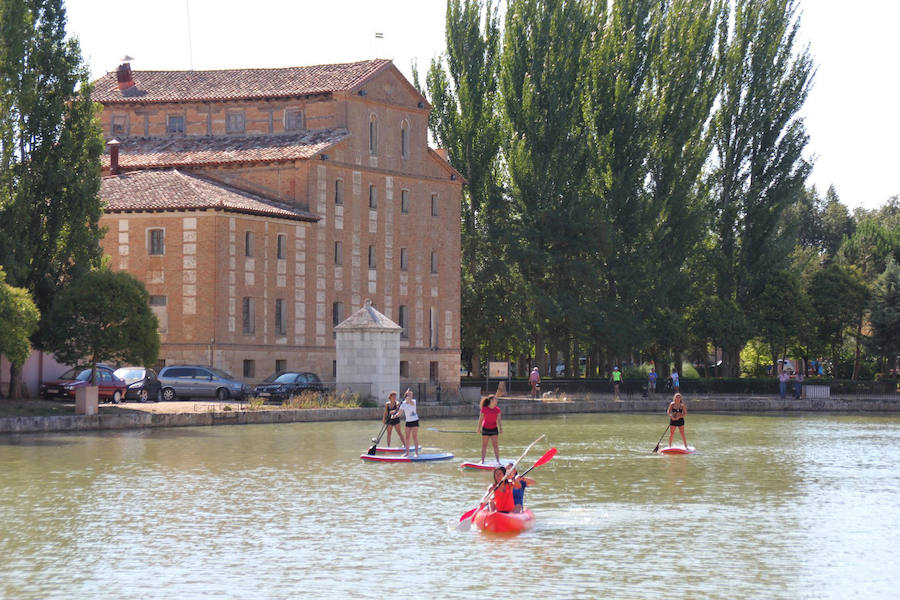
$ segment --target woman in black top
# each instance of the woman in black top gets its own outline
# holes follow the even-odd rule
[[[398,410],[400,405],[397,401],[397,392],[392,391],[389,395],[388,401],[386,403],[383,418],[383,422],[387,427],[387,447],[391,447],[391,437],[392,429],[396,429],[398,437],[400,438],[401,446],[405,447],[406,443],[400,425],[400,418],[399,414],[394,415]]]
[[[685,449],[688,449],[684,429],[684,417],[686,416],[687,410],[680,393],[675,393],[673,400],[668,406],[667,413],[670,419],[670,428],[669,447],[671,447],[676,427],[682,436]]]

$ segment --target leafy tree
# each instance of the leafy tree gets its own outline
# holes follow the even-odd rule
[[[900,267],[891,256],[884,271],[876,281],[873,289],[872,296],[870,321],[872,332],[867,342],[872,350],[889,359],[888,368],[898,369],[897,359],[900,354]]]
[[[514,271],[510,272],[502,233],[507,215],[498,171],[502,132],[498,95],[500,32],[497,6],[490,0],[448,0],[446,15],[446,53],[432,61],[426,77],[427,94],[433,107],[429,117],[429,128],[439,146],[447,150],[450,161],[465,177],[461,210],[461,237],[462,269],[461,310],[466,317],[462,323],[462,350],[477,371],[481,347],[490,352],[504,352],[499,346],[521,337],[519,329],[521,309],[520,294],[510,293],[517,280]],[[413,73],[418,88],[418,72]]]
[[[99,270],[84,274],[57,296],[48,319],[52,326],[48,334],[48,347],[62,363],[72,365],[89,364],[93,367],[100,362],[122,362],[132,364],[150,365],[156,361],[159,350],[158,320],[149,307],[149,296],[142,283],[128,273]]]
[[[103,140],[95,108],[90,99],[90,85],[77,40],[66,38],[66,17],[62,0],[5,0],[0,3],[0,223],[0,263],[6,267],[9,284],[29,290],[43,318],[34,342],[43,348],[49,310],[58,291],[75,276],[99,264],[101,256],[99,219],[101,215],[99,158],[103,150]],[[14,364],[10,372],[12,397],[20,395],[20,374]]]
[[[752,304],[755,329],[768,345],[772,360],[773,372],[777,372],[777,359],[780,355],[784,359],[788,346],[798,335],[804,312],[802,288],[797,278],[787,270],[778,270],[768,281],[760,294],[754,299]]]
[[[837,372],[846,329],[857,324],[861,318],[868,296],[868,289],[859,271],[833,262],[827,264],[811,278],[807,292],[813,312],[811,320],[820,341],[831,348],[833,367]]]
[[[526,286],[530,314],[528,320],[535,343],[535,355],[544,373],[548,372],[544,354],[544,342],[549,330],[564,339],[581,328],[584,282],[591,280],[591,263],[586,247],[590,233],[581,189],[585,161],[580,104],[582,99],[580,81],[584,58],[582,43],[589,37],[593,19],[590,6],[583,2],[562,2],[558,0],[511,0],[507,8],[500,73],[500,88],[506,131],[504,149],[509,186],[510,216],[508,229],[510,256]]]
[[[844,239],[853,235],[856,225],[846,206],[841,203],[834,186],[830,186],[827,191],[821,217],[823,232],[823,249],[829,257],[835,257]]]
[[[6,356],[10,363],[19,367],[23,365],[29,356],[31,349],[29,338],[36,330],[40,316],[38,311],[31,297],[26,290],[8,285],[5,281],[5,272],[0,267],[0,355]]]
[[[795,0],[738,0],[734,5],[733,18],[725,12],[720,20],[719,56],[723,77],[714,124],[714,198],[710,207],[716,248],[714,264],[716,293],[721,297],[733,299],[743,311],[748,312],[751,301],[765,286],[776,266],[785,260],[793,246],[792,232],[785,226],[785,212],[802,191],[811,166],[801,157],[808,139],[802,119],[798,115],[809,91],[813,73],[812,60],[807,49],[796,52],[795,44],[799,28]],[[725,348],[725,360],[729,375],[736,375],[739,345]]]

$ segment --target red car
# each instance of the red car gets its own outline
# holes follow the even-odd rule
[[[42,383],[40,390],[40,397],[48,399],[74,400],[77,388],[87,386],[91,376],[91,368],[76,367],[67,371],[56,380]],[[97,365],[98,400],[119,403],[124,397],[127,387],[126,382],[114,375],[113,369],[107,366]]]

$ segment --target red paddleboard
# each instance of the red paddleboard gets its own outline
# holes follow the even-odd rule
[[[660,449],[658,453],[665,454],[693,454],[696,450],[693,446],[689,446],[686,448],[682,446],[678,446],[676,447],[665,447]]]
[[[460,469],[464,469],[485,470],[491,471],[500,466],[504,466],[513,462],[512,460],[501,462],[502,463],[493,462],[483,463],[479,463],[468,461],[464,462],[460,464]]]
[[[433,454],[421,454],[418,456],[413,455],[409,456],[393,455],[374,455],[364,454],[360,455],[360,459],[376,462],[427,462],[453,459],[453,453],[435,453]]]

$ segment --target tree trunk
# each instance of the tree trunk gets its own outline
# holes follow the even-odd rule
[[[20,367],[10,364],[10,377],[9,388],[7,398],[14,400],[24,398],[27,391],[24,384],[22,371]]]
[[[478,350],[473,350],[471,359],[471,363],[472,375],[477,378],[481,378],[480,357]]]
[[[535,364],[539,369],[541,376],[547,376],[546,363],[544,353],[544,339],[542,333],[539,331],[535,331]]]
[[[860,341],[862,334],[862,317],[858,323],[857,334],[855,337],[855,358],[853,372],[850,380],[856,381],[858,380],[860,363],[861,347]]]

